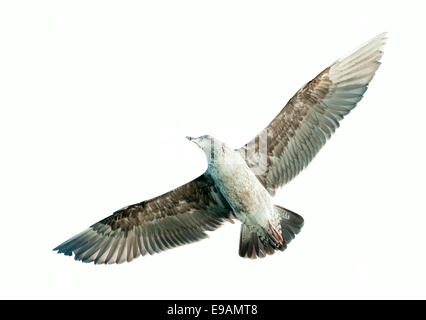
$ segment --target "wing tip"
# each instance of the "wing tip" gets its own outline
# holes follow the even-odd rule
[[[373,38],[374,39],[380,39],[384,40],[388,39],[388,31],[384,31],[380,33]]]
[[[63,254],[67,256],[72,256],[72,251],[63,250],[62,245],[59,245],[59,246],[51,250],[53,251],[57,251],[57,254]]]
[[[385,44],[388,39],[388,32],[386,31],[383,32],[378,34],[367,41],[360,46],[359,48],[363,48],[372,44],[378,44],[377,48],[378,47],[382,47]]]
[[[379,34],[371,40],[369,41],[374,42],[372,41],[378,42],[379,45],[378,46],[379,51],[383,54],[383,50],[379,50],[381,49],[385,46],[388,39],[388,32],[386,31]]]
[[[380,60],[384,53],[383,49],[385,45],[388,38],[388,32],[385,31],[379,34],[365,42],[354,50],[348,54],[337,60],[335,64],[338,63],[346,63],[352,60],[357,57],[365,56],[369,53],[374,52],[378,52],[379,54],[377,61]]]

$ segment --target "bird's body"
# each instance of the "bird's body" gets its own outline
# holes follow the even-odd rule
[[[211,137],[214,147],[209,154],[215,155],[210,157],[206,174],[210,175],[214,181],[217,187],[232,209],[234,215],[244,224],[254,231],[262,238],[266,237],[265,231],[274,232],[270,235],[281,234],[280,218],[278,213],[276,212],[270,195],[259,181],[242,156],[240,152],[228,147],[223,143]]]
[[[304,222],[301,216],[289,210],[274,204],[271,197],[277,189],[287,183],[306,167],[338,127],[340,122],[357,104],[362,98],[379,65],[383,53],[381,49],[386,38],[384,33],[374,38],[346,57],[339,59],[300,89],[266,128],[247,144],[236,150],[228,147],[220,141],[210,136],[189,138],[203,150],[208,160],[208,170],[195,179],[163,195],[121,209],[55,248],[60,253],[75,255],[76,260],[98,263],[117,263],[128,262],[141,255],[152,254],[171,248],[207,238],[205,231],[211,231],[235,217],[242,222],[239,251],[240,256],[252,258],[263,257],[277,250],[284,250],[300,231]]]

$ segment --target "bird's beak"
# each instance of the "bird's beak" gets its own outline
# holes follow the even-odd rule
[[[198,146],[199,146],[198,142],[199,142],[198,138],[190,137],[191,136],[186,136],[186,140],[187,139],[193,143],[194,143]]]

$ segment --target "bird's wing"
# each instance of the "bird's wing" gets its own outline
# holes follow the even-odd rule
[[[212,179],[204,174],[190,182],[161,196],[126,207],[93,225],[86,230],[58,246],[55,250],[66,255],[75,254],[75,259],[85,262],[106,263],[110,264],[115,263],[129,262],[140,255],[152,254],[181,245],[197,241],[207,237],[206,231],[214,230],[220,226],[224,220],[230,219],[231,209],[224,198],[217,190]]]
[[[294,177],[311,161],[339,125],[340,121],[352,110],[361,99],[380,64],[379,60],[383,54],[381,50],[386,40],[386,32],[372,39],[351,54],[337,61],[327,68],[297,92],[272,122],[258,135],[251,141],[239,150],[260,181],[271,194],[275,193],[276,189],[290,181]]]

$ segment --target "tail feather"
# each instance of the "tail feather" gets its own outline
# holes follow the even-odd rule
[[[245,257],[253,259],[257,257],[264,257],[268,254],[273,254],[275,250],[273,242],[269,240],[262,240],[256,232],[251,228],[245,224],[242,224],[241,227],[240,241],[239,250],[239,254],[241,257]]]
[[[241,229],[239,251],[239,256],[253,259],[262,258],[269,254],[272,255],[277,250],[284,251],[289,243],[294,239],[296,234],[298,234],[303,226],[304,222],[303,218],[299,215],[289,210],[275,205],[275,210],[281,215],[281,235],[277,235],[264,232],[263,234],[259,235],[254,228],[245,224],[242,224]],[[277,238],[282,238],[282,242],[276,242]],[[276,228],[272,228],[273,232]]]
[[[281,222],[282,236],[284,240],[287,244],[291,242],[295,237],[295,235],[299,233],[303,227],[304,221],[303,217],[294,212],[279,206],[275,205],[275,210],[279,212],[281,217]]]

